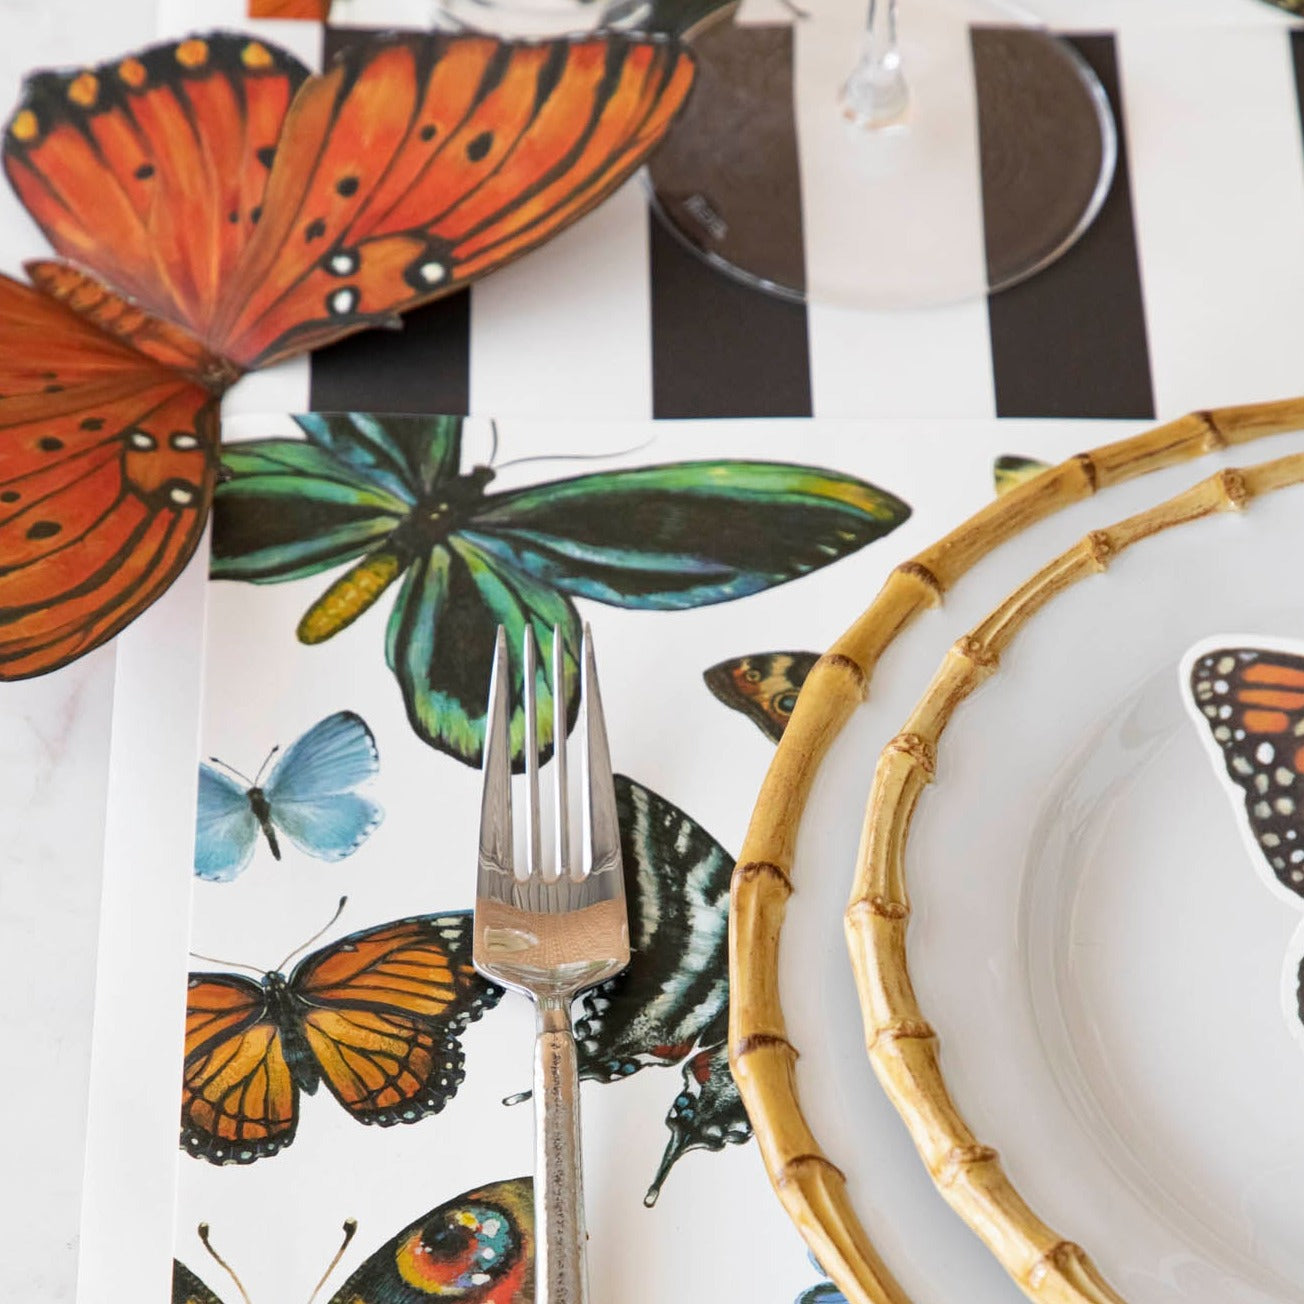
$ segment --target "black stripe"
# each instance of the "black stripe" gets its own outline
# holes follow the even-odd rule
[[[402,331],[370,330],[348,338],[311,355],[310,409],[317,411],[355,411],[465,414],[469,407],[470,365],[470,290],[464,290],[404,315]],[[375,34],[362,28],[326,28],[323,55],[327,65],[339,50],[361,37]]]
[[[469,411],[470,359],[470,289],[464,289],[436,302],[404,314],[402,330],[368,330],[311,354],[310,411],[465,414]]]
[[[1029,280],[989,297],[988,308],[997,414],[1009,417],[1153,418],[1155,412],[1127,156],[1125,119],[1118,78],[1115,41],[1112,35],[1092,34],[1064,38],[1095,71],[1109,98],[1118,128],[1119,154],[1113,186],[1095,222],[1069,252]],[[999,128],[1001,115],[993,103],[1007,58],[982,29],[974,29],[973,48],[984,181],[984,219],[989,228],[1001,220],[1004,195],[989,184],[1002,150]]]
[[[653,410],[657,418],[810,416],[812,410],[806,309],[803,304],[784,301],[748,287],[709,267],[653,216],[650,248],[651,280]],[[768,178],[789,170],[793,180],[777,204],[767,191],[765,240],[800,268],[803,258],[795,121],[791,111],[768,122],[762,147],[773,166],[765,168]],[[772,77],[792,76],[792,34],[790,26],[728,26],[712,36],[713,55],[762,65]],[[709,77],[702,75],[672,136],[693,153],[709,152],[711,130],[737,131],[736,113],[720,112]],[[791,106],[791,94],[775,98]]]

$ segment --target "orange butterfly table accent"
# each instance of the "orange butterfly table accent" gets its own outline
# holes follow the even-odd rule
[[[162,594],[183,568],[204,530],[217,469],[219,398],[241,375],[370,327],[396,325],[400,313],[443,296],[544,243],[603,200],[637,169],[669,129],[693,84],[693,60],[673,39],[612,34],[531,43],[447,33],[391,34],[354,43],[318,77],[283,50],[240,34],[215,33],[162,44],[87,70],[33,74],[4,134],[3,160],[11,184],[60,257],[27,265],[31,286],[0,276],[0,680],[55,670],[108,640]]]
[[[249,0],[249,17],[254,18],[287,19],[301,19],[325,22],[329,15],[331,0]]]

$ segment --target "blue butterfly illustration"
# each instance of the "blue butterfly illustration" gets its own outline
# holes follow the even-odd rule
[[[353,854],[381,822],[384,812],[378,804],[352,790],[378,773],[378,754],[374,738],[362,718],[350,711],[339,711],[316,723],[283,753],[263,782],[262,774],[278,751],[275,747],[252,782],[215,758],[235,778],[202,762],[199,768],[198,804],[194,869],[197,877],[214,882],[230,882],[243,871],[251,859],[260,830],[276,860],[281,854],[278,830],[309,856],[333,862]]]
[[[399,586],[386,629],[386,658],[398,681],[410,722],[423,741],[469,764],[479,765],[496,629],[502,624],[514,649],[532,627],[542,653],[536,686],[541,736],[553,735],[551,629],[561,628],[568,700],[558,713],[570,728],[578,701],[577,659],[581,625],[574,598],[645,611],[681,610],[743,598],[820,569],[892,531],[910,515],[908,504],[865,481],[827,469],[777,462],[714,460],[615,469],[491,494],[492,468],[462,469],[462,418],[317,414],[295,417],[307,439],[267,438],[223,447],[223,478],[216,491],[212,575],[219,579],[272,583],[301,579],[346,566],[302,616],[296,634],[309,645],[334,637],[374,604],[391,585]],[[511,739],[519,765],[524,734],[521,663],[513,658]]]
[[[809,1287],[797,1297],[795,1304],[848,1304],[845,1295],[827,1275],[813,1254],[808,1252],[808,1258],[813,1267],[826,1279]]]

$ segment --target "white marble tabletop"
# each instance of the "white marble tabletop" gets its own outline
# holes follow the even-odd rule
[[[0,1264],[0,1290],[11,1297],[60,1304],[75,1297],[77,1237],[80,1213],[91,1017],[96,952],[114,661],[113,648],[106,648],[59,675],[4,686],[0,706],[0,983],[11,994],[3,1015],[5,1048],[0,1053],[0,1115],[11,1122],[0,1131],[0,1222],[5,1228]],[[155,29],[153,0],[116,0],[109,6],[82,0],[0,0],[0,102],[13,104],[24,72],[39,65],[103,57],[103,50],[149,40]],[[13,273],[26,250],[5,249],[3,267]]]
[[[62,1304],[75,1298],[84,1130],[115,654],[110,646],[52,678],[5,685],[0,700],[0,989],[6,993],[0,1072],[0,1172],[6,1175],[0,1191],[0,1291],[6,1298]],[[23,71],[47,63],[66,64],[150,40],[156,28],[153,0],[0,0],[0,102],[12,103]],[[1254,0],[1030,0],[1026,7],[1055,24],[1087,29],[1154,21],[1278,24],[1286,18]],[[6,248],[3,268],[13,272],[19,259]]]

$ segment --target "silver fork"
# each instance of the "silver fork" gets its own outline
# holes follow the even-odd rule
[[[587,1298],[578,1076],[570,1007],[578,992],[620,973],[629,963],[629,935],[613,777],[589,628],[584,629],[581,663],[583,852],[579,864],[572,858],[566,756],[564,653],[560,629],[553,631],[555,837],[553,864],[544,869],[541,848],[535,641],[527,625],[522,652],[524,685],[526,785],[526,875],[517,876],[513,848],[508,650],[505,630],[498,629],[487,718],[473,951],[474,966],[488,979],[531,996],[536,1005],[537,1025],[534,1064],[535,1139],[536,1304],[584,1304]]]

